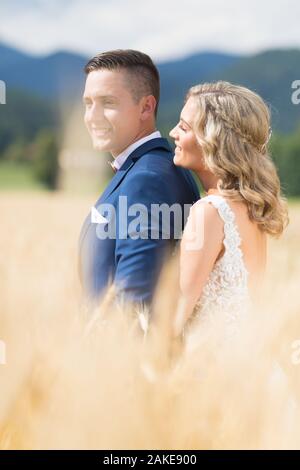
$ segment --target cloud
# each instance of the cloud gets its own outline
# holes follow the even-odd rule
[[[252,4],[238,0],[211,0],[204,2],[197,0],[152,0],[148,3],[137,0],[65,0],[29,0],[25,2],[18,0],[13,0],[0,7],[1,24],[0,39],[25,50],[37,54],[45,54],[60,49],[67,49],[89,56],[101,51],[116,48],[133,48],[140,49],[150,54],[157,60],[173,58],[202,50],[218,50],[244,53],[253,52],[268,48],[283,47],[300,47],[298,20],[300,16],[300,5],[298,0],[278,0],[274,3],[269,0],[252,0]]]

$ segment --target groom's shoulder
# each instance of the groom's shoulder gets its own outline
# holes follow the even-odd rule
[[[127,181],[134,177],[136,185],[138,178],[141,182],[146,180],[155,178],[163,184],[165,184],[170,188],[170,184],[182,187],[188,188],[197,196],[196,199],[199,199],[199,192],[194,179],[190,171],[175,165],[173,161],[174,153],[170,147],[168,148],[159,148],[151,149],[135,162],[133,169],[129,172]]]
[[[133,169],[136,174],[150,175],[149,177],[156,175],[162,179],[166,179],[170,180],[170,178],[181,179],[185,177],[190,174],[190,171],[179,167],[175,165],[173,161],[174,153],[170,146],[162,148],[156,148],[152,149],[147,152],[140,158],[136,162]]]
[[[171,149],[163,148],[156,148],[146,152],[142,157],[138,159],[134,166],[135,171],[140,172],[146,171],[151,172],[158,173],[156,174],[162,173],[166,173],[172,171],[174,166],[173,159],[173,153]]]
[[[166,139],[158,139],[156,145],[149,148],[137,159],[125,179],[123,186],[129,192],[131,187],[151,185],[154,180],[156,185],[160,185],[160,191],[181,191],[191,193],[196,201],[199,197],[199,191],[191,172],[188,170],[175,165],[173,161],[174,156],[174,152]]]

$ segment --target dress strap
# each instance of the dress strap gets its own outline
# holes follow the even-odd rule
[[[226,200],[222,196],[216,195],[209,195],[199,200],[205,202],[210,203],[217,209],[220,217],[224,223],[224,245],[227,252],[233,252],[240,249],[241,239],[237,227],[236,222],[235,215]]]

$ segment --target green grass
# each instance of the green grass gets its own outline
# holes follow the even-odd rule
[[[34,177],[32,169],[28,164],[23,164],[12,162],[0,161],[0,190],[46,190],[46,187],[37,181]]]
[[[46,186],[36,180],[33,174],[33,170],[29,164],[11,162],[7,161],[0,161],[0,190],[30,190],[47,191]],[[292,197],[289,197],[288,200],[289,205],[300,205],[300,196],[296,196]],[[201,194],[204,194],[200,185]],[[81,187],[83,194],[85,191]],[[99,192],[99,189],[94,193]],[[88,190],[85,192],[91,192]]]
[[[292,197],[288,197],[288,203],[291,205],[300,205],[300,197],[298,196],[294,196]]]

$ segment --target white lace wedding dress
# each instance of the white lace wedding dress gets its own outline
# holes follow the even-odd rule
[[[209,195],[201,199],[201,204],[206,203],[211,203],[218,211],[219,215],[224,223],[224,253],[222,257],[217,260],[203,289],[201,297],[197,303],[193,317],[193,322],[196,318],[202,326],[206,325],[211,327],[220,329],[222,324],[223,333],[225,337],[231,336],[237,332],[242,320],[249,310],[250,302],[250,298],[248,286],[248,278],[249,274],[245,266],[242,251],[240,247],[241,241],[236,222],[234,213],[225,199],[218,195]]]
[[[237,339],[244,341],[246,337],[245,332],[251,329],[251,311],[253,307],[248,286],[248,280],[249,274],[244,263],[243,254],[240,246],[241,240],[235,219],[235,215],[227,202],[223,197],[216,195],[210,195],[201,199],[201,203],[211,203],[217,210],[224,223],[224,255],[215,264],[203,289],[202,294],[196,306],[188,331],[184,335],[186,339],[186,348],[192,363],[196,353],[199,352],[201,359],[205,361],[207,357],[212,358],[207,353],[207,348],[213,352],[213,357],[221,363],[227,346],[229,347],[229,351],[240,355],[241,343],[238,342],[238,349],[230,349]],[[298,429],[297,417],[300,416],[300,408],[296,397],[290,387],[288,375],[275,358],[270,361],[270,370],[265,366],[265,385],[270,401],[271,419],[276,411],[276,423],[282,431],[281,438],[278,445],[284,448],[285,442],[282,437],[287,433],[291,433]],[[206,369],[197,366],[197,361],[194,361],[196,369],[193,373],[196,379],[205,380]],[[239,336],[244,320],[247,328]],[[228,371],[228,359],[224,363]],[[262,377],[259,383],[262,388]],[[235,357],[231,354],[230,359]]]

